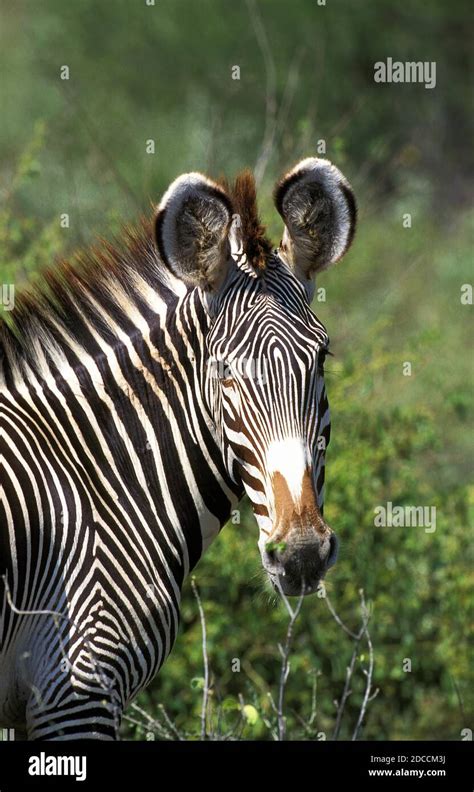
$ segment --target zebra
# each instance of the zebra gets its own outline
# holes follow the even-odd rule
[[[45,271],[42,286],[17,296],[11,321],[0,322],[0,415],[1,443],[0,569],[0,724],[32,740],[117,739],[123,709],[152,679],[169,654],[177,634],[182,584],[246,492],[257,522],[262,565],[275,589],[289,596],[313,593],[337,556],[337,538],[323,517],[325,453],[331,431],[323,362],[330,346],[326,329],[311,310],[316,275],[340,259],[351,244],[356,222],[356,205],[350,184],[328,160],[310,157],[301,161],[277,183],[273,199],[285,225],[280,245],[274,249],[257,214],[255,180],[247,169],[231,185],[194,172],[179,176],[165,192],[154,216],[124,230],[116,243],[103,243]]]

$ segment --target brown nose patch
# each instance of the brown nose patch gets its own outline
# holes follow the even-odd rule
[[[301,496],[297,502],[294,501],[285,478],[277,470],[272,476],[275,510],[275,524],[271,536],[271,541],[282,541],[289,532],[298,531],[306,538],[308,534],[317,533],[322,537],[330,531],[324,520],[317,505],[316,496],[312,480],[312,473],[310,468],[306,468],[303,475]]]

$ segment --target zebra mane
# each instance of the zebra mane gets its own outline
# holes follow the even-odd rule
[[[117,327],[134,332],[131,323],[138,327],[177,302],[187,291],[185,284],[173,275],[161,260],[156,246],[153,219],[145,216],[135,226],[124,226],[120,235],[111,242],[100,238],[99,244],[75,253],[69,260],[62,260],[43,270],[39,283],[15,295],[15,304],[7,319],[0,319],[0,386],[17,384],[27,378],[30,371],[41,376],[50,375],[50,362],[59,368],[68,348],[76,349],[81,347],[92,352],[95,347],[92,338],[96,331],[110,344],[117,343]],[[249,169],[237,175],[232,187],[222,178],[219,183],[227,190],[235,213],[239,215],[243,241],[247,259],[256,271],[263,270],[272,247],[258,216],[254,176]]]
[[[272,245],[266,235],[266,229],[260,220],[258,212],[255,181],[253,174],[250,169],[245,169],[237,175],[233,185],[229,185],[228,181],[224,178],[219,179],[219,183],[230,196],[235,214],[239,214],[243,242],[248,261],[256,270],[264,270],[269,255],[272,251]]]
[[[0,386],[7,384],[7,379],[22,380],[29,370],[39,374],[49,369],[45,358],[59,362],[66,348],[81,346],[87,349],[91,344],[91,327],[112,343],[116,340],[115,326],[125,327],[135,320],[138,326],[149,317],[177,301],[186,291],[186,287],[169,272],[160,259],[154,239],[153,219],[144,217],[135,226],[124,226],[120,235],[111,242],[101,239],[98,244],[76,253],[68,260],[62,260],[42,271],[39,283],[15,295],[15,306],[5,319],[0,318]]]

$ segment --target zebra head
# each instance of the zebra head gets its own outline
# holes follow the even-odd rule
[[[330,420],[324,380],[324,359],[330,343],[325,328],[310,308],[316,274],[342,258],[354,235],[356,208],[351,188],[339,170],[326,160],[311,158],[303,160],[278,183],[273,197],[285,225],[280,247],[274,251],[266,240],[256,214],[254,181],[249,172],[238,179],[233,190],[213,182],[199,174],[186,174],[175,181],[164,196],[157,213],[157,246],[166,265],[201,305],[207,322],[201,381],[204,399],[229,476],[248,493],[260,531],[259,546],[263,564],[274,586],[288,595],[314,592],[327,569],[336,562],[337,538],[323,517],[325,451],[330,435]]]

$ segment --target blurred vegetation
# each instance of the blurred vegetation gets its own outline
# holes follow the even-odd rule
[[[40,268],[100,235],[109,236],[156,201],[173,177],[188,169],[231,175],[240,168],[260,161],[266,121],[274,132],[259,194],[262,212],[276,242],[282,230],[271,202],[271,187],[282,171],[326,140],[327,153],[353,182],[360,208],[359,230],[353,250],[342,263],[320,279],[326,298],[313,306],[329,332],[335,357],[328,362],[326,379],[333,417],[331,444],[327,453],[326,516],[341,540],[340,557],[326,584],[332,601],[347,625],[359,625],[358,590],[363,587],[370,606],[378,697],[371,703],[362,736],[366,739],[460,739],[461,729],[472,728],[472,513],[472,369],[470,353],[472,306],[460,302],[461,285],[470,282],[472,270],[472,216],[468,203],[469,166],[467,2],[370,0],[366,3],[265,0],[231,3],[220,0],[158,0],[155,7],[130,0],[82,0],[78,3],[17,1],[4,3],[0,43],[4,60],[0,138],[0,281],[20,287],[41,277]],[[195,572],[206,613],[212,679],[211,700],[223,702],[224,731],[231,724],[240,701],[248,706],[243,738],[270,739],[268,690],[275,695],[281,668],[277,643],[283,641],[289,616],[266,587],[257,551],[257,528],[245,502],[240,525],[228,525]],[[321,732],[331,736],[352,646],[318,597],[305,601],[296,627],[287,694],[289,739],[302,736],[301,720],[310,714],[312,680],[317,672],[317,716],[309,739]],[[179,728],[200,735],[202,658],[199,613],[188,582],[184,590],[181,633],[170,661],[138,702],[152,716],[162,703]],[[374,84],[373,62],[387,58],[437,61],[437,86]],[[394,505],[436,506],[436,530],[374,527],[374,508],[391,500]],[[356,675],[340,737],[348,738],[359,711],[364,680]],[[123,734],[143,740],[143,732],[126,723]],[[274,67],[262,48],[259,23],[266,36]],[[70,65],[70,81],[58,79],[63,64]],[[59,215],[70,214],[70,229],[60,228]],[[240,65],[241,80],[231,80],[231,66]],[[145,153],[148,139],[155,139],[155,155]],[[412,376],[402,375],[405,361],[412,362]],[[242,671],[232,672],[232,659],[239,658]],[[412,659],[412,672],[402,670],[405,658]],[[411,213],[411,228],[403,227],[404,214]],[[357,659],[359,672],[367,659]]]

